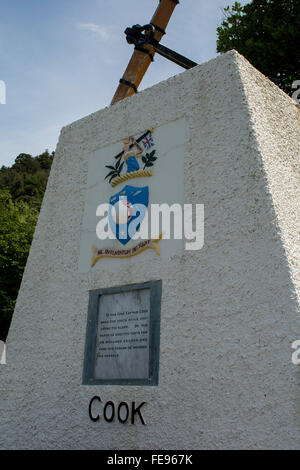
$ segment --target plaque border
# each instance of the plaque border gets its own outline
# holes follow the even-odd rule
[[[94,290],[89,290],[89,299],[84,358],[82,382],[82,385],[112,385],[157,386],[159,382],[159,360],[160,338],[160,321],[161,307],[162,285],[162,279],[155,281],[149,281],[144,283],[124,285]],[[149,330],[149,377],[146,379],[94,379],[95,354],[97,333],[98,321],[98,316],[99,296],[106,294],[111,294],[143,289],[150,289],[150,307]]]

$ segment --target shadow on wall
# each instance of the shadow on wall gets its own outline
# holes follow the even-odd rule
[[[0,365],[6,364],[6,346],[4,342],[0,340]]]

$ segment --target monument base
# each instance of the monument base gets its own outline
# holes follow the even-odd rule
[[[299,252],[296,243],[299,185],[297,180],[299,132],[299,111],[293,101],[235,52],[231,51],[133,96],[71,124],[62,130],[7,342],[6,365],[0,367],[1,424],[0,447],[4,449],[296,449],[299,441],[299,371],[292,361],[292,343],[300,337],[297,294],[299,290]],[[182,240],[160,240],[160,254],[150,249],[128,258],[103,258],[91,266],[93,244],[99,250],[133,248],[137,241],[121,246],[119,240],[100,241],[96,236],[97,204],[108,202],[115,191],[104,179],[106,167],[122,149],[122,140],[128,136],[138,136],[153,126],[157,156],[151,177],[132,186],[149,187],[149,203],[204,204],[204,245],[201,250],[187,251]],[[128,338],[134,339],[133,332],[142,332],[138,345],[146,338],[146,353],[126,361],[133,351],[126,349],[119,361],[98,362],[90,351],[98,351],[98,340],[105,330],[97,330],[97,323],[110,319],[121,320],[126,310],[131,321],[140,308],[114,309],[109,302],[92,317],[88,316],[91,292],[108,292],[128,286],[154,282],[162,286],[159,320],[152,330],[148,298],[141,296],[138,306],[147,311],[144,326],[138,312],[136,326],[128,324]],[[110,328],[106,341],[115,341]],[[152,380],[149,369],[153,357]],[[96,322],[92,328],[90,318]]]

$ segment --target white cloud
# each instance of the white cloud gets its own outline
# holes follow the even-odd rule
[[[103,26],[104,25],[99,25],[92,23],[80,23],[77,25],[79,29],[86,30],[95,33],[99,36],[104,40],[108,40],[110,36],[107,27]]]

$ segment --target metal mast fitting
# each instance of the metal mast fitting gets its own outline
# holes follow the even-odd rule
[[[141,81],[153,59],[157,46],[146,42],[141,47],[149,52],[146,52],[140,48],[136,48],[127,67],[113,98],[111,104],[113,104],[135,93]],[[157,41],[157,45],[165,33],[165,31],[176,5],[180,2],[177,0],[160,0],[160,2],[150,22],[150,23],[154,29],[152,40]]]
[[[197,64],[189,59],[162,45],[154,38],[155,30],[155,26],[152,24],[148,24],[143,26],[135,25],[131,28],[127,28],[125,31],[127,42],[130,44],[134,44],[136,49],[148,54],[150,57],[151,61],[153,61],[153,57],[149,50],[144,47],[144,45],[150,44],[154,46],[156,52],[162,56],[181,66],[186,69],[189,69],[196,66]]]

